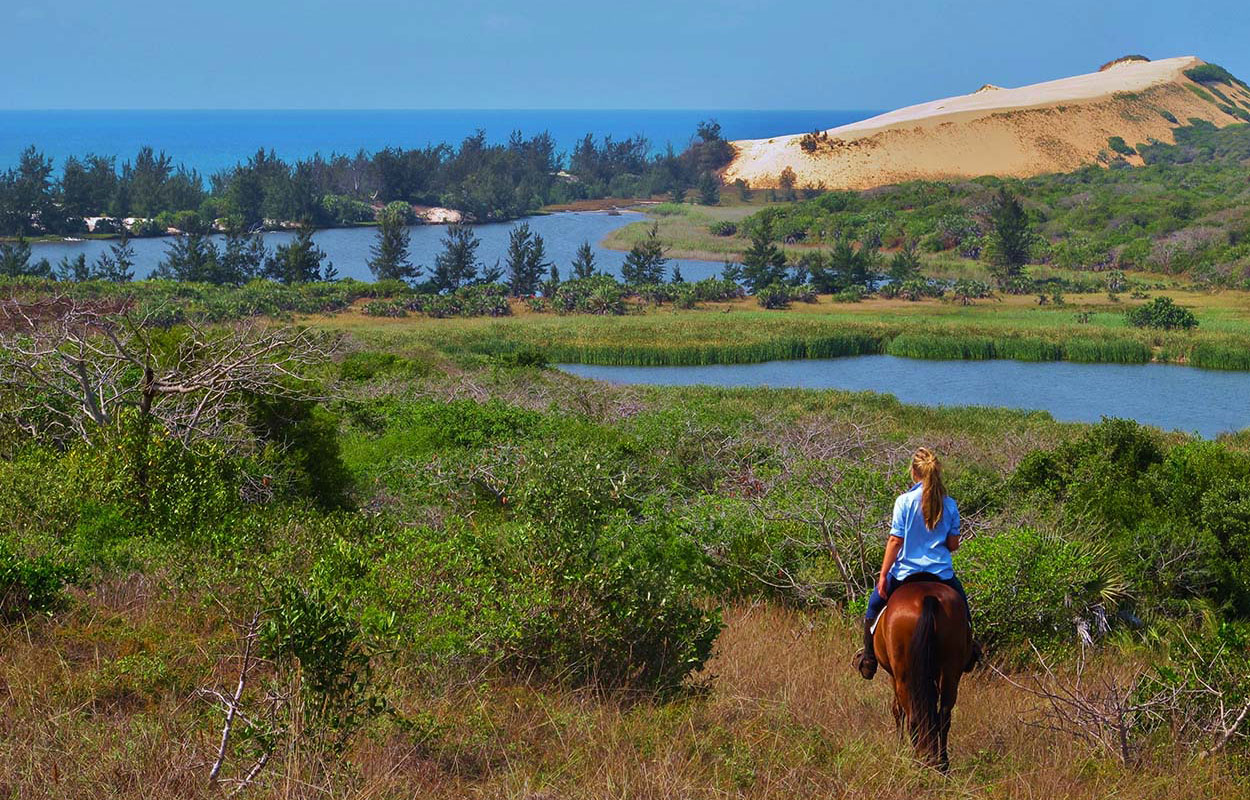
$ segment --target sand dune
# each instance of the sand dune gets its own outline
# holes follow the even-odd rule
[[[1197,118],[1222,126],[1243,120],[1219,107],[1227,105],[1209,91],[1213,87],[1245,112],[1250,112],[1250,92],[1240,85],[1224,83],[1201,85],[1186,77],[1185,70],[1206,63],[1193,56],[1151,61],[1122,61],[1092,73],[1016,88],[1002,88],[988,83],[971,94],[918,104],[829,130],[816,137],[800,134],[734,142],[738,155],[723,173],[727,183],[742,177],[753,187],[775,187],[787,166],[795,171],[798,186],[823,184],[829,188],[861,189],[905,180],[973,177],[990,174],[1023,177],[1050,172],[1067,171],[1092,162],[1106,164],[1120,157],[1109,148],[1109,137],[1120,136],[1130,145],[1155,139],[1172,143],[1175,123]],[[1141,163],[1132,155],[1125,160]]]

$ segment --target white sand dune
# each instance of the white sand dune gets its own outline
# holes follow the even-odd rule
[[[1186,70],[1205,63],[1194,56],[1151,61],[1123,61],[1092,73],[1017,88],[1002,88],[989,83],[971,94],[918,104],[830,130],[815,138],[802,134],[733,142],[738,155],[723,173],[727,182],[745,178],[752,187],[775,187],[787,166],[795,171],[798,186],[822,184],[828,188],[861,189],[905,180],[971,177],[990,174],[1020,177],[1073,169],[1092,162],[1107,164],[1118,156],[1109,149],[1108,138],[1119,135],[1130,145],[1155,139],[1172,143],[1174,123],[1169,116],[1183,123],[1196,117],[1220,126],[1243,121],[1219,107],[1226,104],[1183,74]],[[1244,111],[1250,112],[1250,92],[1240,85],[1220,83],[1214,87]]]

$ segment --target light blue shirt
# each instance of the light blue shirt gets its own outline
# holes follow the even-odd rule
[[[950,496],[944,498],[943,514],[934,530],[927,530],[922,509],[923,483],[916,483],[908,492],[899,496],[895,502],[890,535],[903,539],[903,545],[898,557],[890,572],[899,582],[913,574],[923,572],[945,579],[953,577],[952,555],[946,543],[946,538],[951,535],[958,536],[960,532],[960,518],[956,503]]]

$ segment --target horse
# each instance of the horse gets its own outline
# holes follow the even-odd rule
[[[894,697],[892,712],[901,737],[904,719],[918,759],[944,773],[949,769],[947,746],[952,711],[957,699],[960,680],[971,657],[972,638],[964,602],[957,591],[941,583],[921,580],[902,584],[892,592],[876,626],[873,642],[878,662],[893,679]]]

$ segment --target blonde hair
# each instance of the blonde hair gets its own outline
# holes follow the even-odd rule
[[[912,455],[911,468],[916,477],[920,479],[923,485],[921,505],[924,519],[927,529],[934,530],[942,518],[945,497],[947,496],[941,475],[941,465],[936,455],[928,449],[921,447]]]

